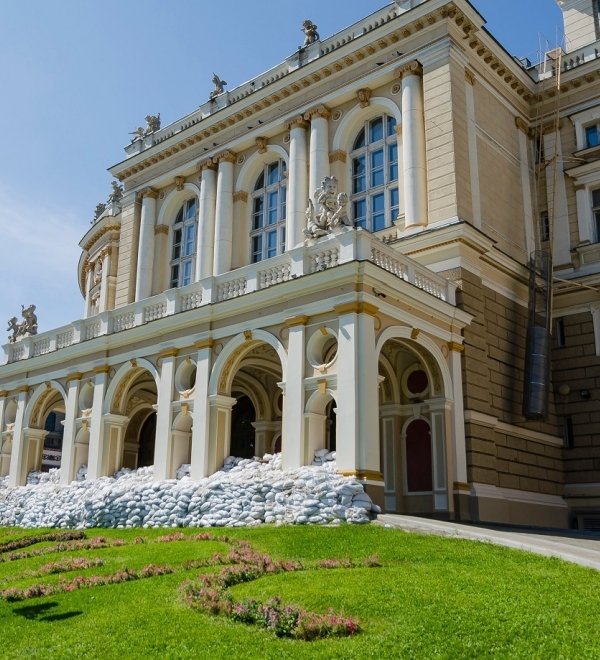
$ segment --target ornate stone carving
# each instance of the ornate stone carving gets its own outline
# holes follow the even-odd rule
[[[209,158],[202,161],[198,164],[198,168],[201,173],[204,169],[216,170],[217,166],[213,159]]]
[[[308,200],[309,204],[306,213],[307,225],[303,233],[309,238],[315,238],[326,235],[340,225],[350,226],[352,224],[345,212],[348,201],[348,196],[345,192],[337,193],[337,179],[333,177],[325,177],[319,190],[314,193],[313,198]]]
[[[226,150],[216,155],[213,159],[213,162],[217,164],[222,161],[231,163],[235,163],[236,159],[236,154],[228,150]]]
[[[301,30],[305,36],[303,47],[307,46],[314,43],[320,39],[317,29],[317,25],[312,22],[312,21],[307,19],[303,22]]]
[[[154,198],[155,200],[158,196],[158,191],[151,187],[148,187],[139,192],[142,198],[147,197]]]
[[[108,198],[108,204],[118,204],[122,201],[124,191],[122,185],[118,181],[114,180],[111,183],[112,188],[112,192],[110,194]]]
[[[309,121],[316,117],[321,117],[327,119],[330,117],[331,113],[330,109],[326,106],[322,104],[314,108],[312,108],[305,112],[303,116],[305,120]]]
[[[218,75],[213,72],[213,76],[212,81],[214,88],[210,94],[210,100],[214,100],[217,96],[224,92],[224,88],[228,83],[220,78]]]
[[[518,129],[527,135],[528,135],[529,130],[526,122],[520,117],[515,117],[515,124]]]
[[[258,153],[263,154],[267,152],[267,138],[263,137],[257,137],[255,141],[258,151]]]
[[[361,108],[369,107],[370,101],[372,95],[372,91],[368,88],[362,88],[357,91],[357,98],[359,102]]]
[[[286,122],[284,126],[287,131],[289,131],[294,128],[298,128],[307,129],[309,125],[307,121],[301,116],[299,116]]]
[[[345,163],[347,160],[347,152],[343,150],[337,150],[329,153],[329,163],[331,164],[335,162],[340,162]]]
[[[422,75],[422,66],[417,60],[413,60],[399,67],[394,71],[394,76],[399,79],[405,75]]]
[[[184,189],[185,181],[185,177],[181,176],[175,176],[174,179],[177,191],[183,191]]]
[[[146,124],[146,128],[140,127],[137,128],[132,132],[129,134],[134,136],[131,141],[132,142],[139,140],[141,140],[159,130],[161,126],[160,113],[156,115],[147,115],[145,118]]]
[[[475,77],[474,73],[470,70],[469,69],[465,69],[465,79],[472,87],[475,83]]]
[[[103,264],[103,260],[104,259],[100,258],[96,260],[94,268],[93,280],[94,284],[100,283],[102,278]]]
[[[154,227],[154,235],[158,235],[162,234],[167,235],[169,234],[169,226],[164,224],[159,224]]]
[[[233,196],[233,199],[234,203],[237,202],[241,202],[246,203],[248,199],[248,193],[245,191],[236,191]]]
[[[11,317],[8,321],[8,326],[7,331],[12,332],[12,335],[8,339],[9,343],[13,343],[26,336],[36,335],[38,327],[37,318],[35,312],[36,306],[33,304],[26,308],[21,304],[21,313],[23,320],[19,323],[16,316]]]
[[[104,212],[106,209],[106,204],[102,203],[98,203],[96,206],[94,213],[94,217],[92,223],[92,224],[97,221]]]

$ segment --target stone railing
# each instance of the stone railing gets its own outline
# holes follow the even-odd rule
[[[308,275],[354,261],[369,261],[396,277],[450,304],[455,304],[455,285],[382,242],[363,229],[342,231],[317,240],[310,245],[302,245],[276,257],[250,265],[176,289],[171,289],[160,294],[120,308],[102,313],[44,333],[24,338],[13,344],[3,346],[8,363],[43,355],[102,336],[117,333],[213,303],[228,301]]]

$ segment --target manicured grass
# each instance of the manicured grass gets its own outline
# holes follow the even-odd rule
[[[254,529],[212,530],[213,534],[248,540],[253,547],[276,558],[301,560],[307,570],[266,576],[230,589],[236,599],[252,598],[264,601],[275,596],[314,612],[334,612],[358,619],[362,630],[356,637],[326,639],[310,642],[278,638],[271,632],[190,609],[182,599],[180,584],[215,568],[184,569],[183,562],[227,552],[232,545],[214,540],[157,542],[169,530],[93,530],[86,533],[89,538],[96,536],[125,540],[125,545],[50,554],[0,563],[0,590],[39,583],[54,584],[78,575],[107,575],[126,568],[138,570],[150,563],[173,567],[173,574],[14,602],[0,601],[0,658],[279,658],[467,658],[492,657],[521,658],[600,657],[600,573],[555,560],[481,543],[410,534],[377,526],[328,528],[318,527],[263,527]],[[32,577],[43,565],[69,557],[102,558],[103,566],[63,574]],[[365,558],[377,554],[381,568],[317,569],[314,564],[322,558]],[[41,532],[0,528],[0,543]],[[45,542],[26,549],[33,550],[53,545]],[[187,536],[202,530],[183,530]],[[141,535],[146,543],[133,543]]]

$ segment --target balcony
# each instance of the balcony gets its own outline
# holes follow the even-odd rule
[[[184,287],[173,289],[140,301],[36,335],[3,346],[7,362],[11,363],[40,356],[105,335],[109,335],[147,324],[160,319],[207,305],[234,299],[288,281],[354,261],[369,261],[398,278],[445,302],[455,304],[455,285],[375,238],[372,234],[360,228],[342,231],[319,239],[308,245],[302,245],[279,256],[240,268],[218,276],[207,278]]]

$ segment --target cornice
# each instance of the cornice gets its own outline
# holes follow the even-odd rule
[[[98,232],[94,233],[82,247],[83,251],[88,251],[99,239],[107,233],[111,231],[119,231],[121,226],[119,223],[112,224],[106,225],[98,230]]]

